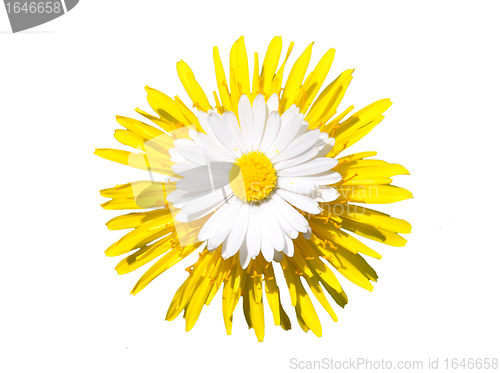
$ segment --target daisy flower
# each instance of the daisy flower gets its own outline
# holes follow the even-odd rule
[[[372,203],[379,204],[396,202],[413,197],[408,190],[391,185],[393,176],[409,174],[405,167],[370,158],[377,152],[361,152],[338,158],[339,154],[365,136],[384,118],[383,114],[391,105],[389,99],[382,99],[349,116],[353,105],[336,116],[339,105],[352,78],[353,70],[346,70],[320,92],[333,61],[335,51],[331,48],[306,77],[312,50],[312,43],[294,63],[285,82],[284,69],[293,47],[292,42],[279,69],[283,40],[277,36],[271,41],[261,67],[255,52],[253,77],[251,82],[244,39],[240,37],[230,50],[229,76],[225,72],[216,46],[213,54],[218,92],[213,92],[215,106],[211,104],[185,61],[177,62],[177,72],[195,110],[189,109],[177,95],[173,98],[147,86],[148,102],[157,115],[135,110],[157,126],[150,125],[135,119],[118,116],[117,120],[125,129],[116,130],[115,137],[120,143],[138,149],[139,153],[113,149],[97,149],[96,154],[106,159],[163,176],[160,180],[143,180],[102,190],[101,195],[112,199],[101,205],[107,210],[145,210],[115,217],[107,223],[108,229],[133,229],[106,250],[108,257],[128,254],[116,267],[118,274],[125,274],[154,261],[132,290],[134,296],[159,275],[191,254],[198,252],[198,258],[187,270],[190,274],[176,293],[167,313],[167,320],[173,320],[183,311],[188,332],[194,326],[204,305],[209,305],[222,285],[222,311],[226,332],[231,334],[234,311],[241,297],[245,320],[261,342],[264,337],[264,293],[275,323],[287,331],[292,323],[282,305],[274,271],[281,266],[299,325],[304,331],[310,330],[317,336],[322,336],[322,327],[302,278],[318,301],[336,322],[337,318],[327,298],[328,294],[341,308],[347,304],[347,297],[332,269],[362,288],[371,291],[378,275],[362,256],[380,259],[381,255],[357,239],[351,233],[392,246],[404,246],[406,241],[399,233],[410,233],[410,223],[363,206]]]

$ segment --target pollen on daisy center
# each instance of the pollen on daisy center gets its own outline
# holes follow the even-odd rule
[[[229,173],[230,185],[233,191],[237,197],[246,202],[257,202],[269,196],[271,192],[275,189],[277,177],[276,172],[270,160],[264,153],[258,151],[254,151],[243,155],[237,159]]]

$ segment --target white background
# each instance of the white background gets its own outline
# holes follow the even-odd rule
[[[376,360],[424,360],[439,358],[442,369],[446,358],[500,358],[499,325],[498,160],[500,60],[498,49],[498,2],[304,1],[101,1],[87,0],[59,19],[23,33],[11,34],[5,10],[0,9],[0,89],[2,228],[0,335],[0,370],[4,372],[168,372],[188,371],[251,372],[289,371],[291,358],[302,360],[365,358]],[[294,61],[311,41],[315,41],[311,66],[332,46],[337,52],[327,83],[345,69],[356,68],[353,81],[339,111],[354,103],[356,110],[380,98],[390,97],[394,103],[383,122],[346,154],[366,150],[379,151],[377,158],[405,165],[412,175],[396,177],[395,184],[410,189],[416,198],[396,204],[382,206],[381,210],[410,221],[414,229],[405,248],[370,244],[384,255],[382,261],[370,260],[380,277],[372,294],[340,278],[350,300],[345,309],[335,308],[340,320],[336,323],[317,305],[323,328],[323,338],[302,332],[286,294],[283,302],[294,325],[287,333],[275,326],[266,306],[266,339],[258,344],[252,329],[248,331],[240,305],[234,315],[233,336],[226,336],[222,318],[220,292],[209,307],[205,307],[195,328],[186,334],[183,319],[164,321],[170,300],[187,275],[184,269],[195,259],[187,259],[158,278],[136,297],[128,294],[144,269],[119,277],[113,269],[119,259],[105,257],[103,251],[124,233],[107,230],[104,224],[119,212],[101,210],[99,189],[146,178],[147,174],[93,156],[95,147],[124,148],[113,139],[116,114],[138,117],[133,108],[139,107],[150,112],[143,87],[148,85],[189,102],[177,77],[174,63],[185,59],[208,94],[216,88],[211,47],[219,46],[224,63],[228,63],[230,46],[242,34],[250,57],[257,50],[262,62],[268,43],[275,34],[283,36],[285,49],[292,39],[296,44],[290,61]]]

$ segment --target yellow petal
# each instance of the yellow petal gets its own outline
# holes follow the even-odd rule
[[[103,208],[111,210],[161,207],[166,208],[166,196],[175,189],[175,183],[165,183],[146,181],[139,181],[122,185],[118,185],[115,187],[101,190],[101,195],[108,198],[112,198],[114,199],[101,205]]]
[[[220,251],[218,250],[215,252],[211,253],[212,257],[209,266],[202,275],[203,276],[198,282],[196,287],[193,291],[193,294],[187,303],[185,315],[186,323],[186,331],[190,331],[198,319],[202,309],[206,302],[213,285],[212,278],[212,273],[217,273],[219,268],[224,260],[220,256]]]
[[[381,229],[393,232],[402,233],[406,234],[411,232],[411,225],[404,220],[392,217],[389,215],[362,206],[349,204],[344,204],[340,205],[333,205],[326,208],[333,212],[337,215],[351,220],[356,222],[374,227],[378,229]]]
[[[354,108],[353,104],[345,110],[340,114],[335,117],[329,122],[325,125],[321,127],[321,123],[317,124],[320,125],[319,129],[323,132],[328,133],[330,137],[332,137],[335,131],[335,130],[339,125],[340,121],[342,121]]]
[[[237,98],[239,101],[239,97],[244,94],[250,97],[250,83],[249,76],[248,59],[244,42],[244,38],[242,35],[233,45],[230,52],[230,70],[234,72],[234,81],[231,81],[231,95],[233,95],[237,92]],[[233,108],[235,106],[233,103]]]
[[[218,291],[222,283],[226,278],[229,274],[230,269],[231,271],[232,261],[230,260],[224,260],[218,270],[218,272],[214,275],[213,280],[213,285],[209,295],[205,303],[208,306]]]
[[[307,253],[304,260],[301,253],[302,249],[301,252],[296,251],[293,257],[293,261],[297,264],[303,275],[317,299],[323,306],[327,311],[333,319],[334,321],[338,321],[337,317],[334,312],[327,300],[319,284],[320,275],[316,272],[320,271],[323,275],[329,271],[325,264],[320,260],[318,256],[307,257]],[[310,272],[311,276],[305,275],[306,271]],[[310,267],[307,271],[305,267]],[[338,284],[339,289],[341,284]]]
[[[105,159],[119,163],[130,167],[152,172],[169,176],[178,176],[170,169],[174,162],[171,162],[170,158],[165,156],[160,158],[156,152],[155,155],[140,153],[132,153],[132,152],[115,149],[96,149],[94,154],[95,154]]]
[[[118,123],[138,136],[147,140],[166,135],[164,132],[154,127],[137,120],[130,118],[122,116],[115,116]],[[173,141],[171,141],[170,144],[173,145]]]
[[[336,127],[332,129],[336,142],[330,156],[334,156],[344,149],[353,145],[368,133],[379,123],[384,119],[383,113],[392,105],[389,99],[382,99],[371,104],[354,114]]]
[[[369,291],[373,291],[373,284],[369,281],[376,281],[378,277],[376,273],[373,269],[359,254],[354,254],[342,247],[338,247],[333,250],[330,250],[331,255],[325,258],[330,263],[346,278],[355,284]]]
[[[177,72],[183,86],[186,91],[193,102],[193,106],[205,112],[212,109],[206,95],[195,78],[194,74],[190,68],[185,62],[181,60],[177,64]]]
[[[312,241],[307,241],[301,234],[296,241],[297,245],[296,246],[303,254],[308,260],[308,265],[313,273],[311,277],[318,276],[322,282],[326,283],[337,292],[340,293],[343,291],[341,286],[338,280],[334,274],[319,258],[315,253],[313,248],[311,247]]]
[[[340,291],[338,291],[338,281],[335,275],[332,274],[327,276],[323,276],[319,271],[319,279],[323,286],[339,306],[343,308],[347,304],[348,300],[347,296],[344,291],[340,287]],[[313,235],[311,240],[308,240],[307,243],[322,257],[332,263],[333,255],[330,249],[328,249],[324,242],[320,240],[317,236]],[[326,265],[327,272],[332,272]]]
[[[301,319],[306,326],[319,338],[322,334],[322,328],[319,319],[312,303],[300,280],[299,276],[294,272],[290,272],[296,287],[297,300],[297,304],[295,309],[299,319]]]
[[[280,314],[280,302],[279,289],[277,285],[273,268],[272,263],[266,263],[263,267],[265,278],[265,288],[266,296],[268,303],[273,315],[274,325],[281,325]]]
[[[383,229],[378,229],[355,221],[348,219],[344,218],[341,224],[342,228],[350,231],[361,236],[392,246],[399,247],[405,246],[407,240],[401,236],[394,232],[387,231]]]
[[[281,302],[279,303],[280,311],[280,324],[283,330],[289,330],[291,329],[291,325],[290,320],[288,316],[284,310],[282,306]]]
[[[176,264],[196,250],[202,243],[195,243],[197,244],[190,245],[183,247],[179,250],[173,250],[168,252],[146,271],[142,277],[138,281],[132,290],[131,294],[135,295],[147,286],[151,281],[171,267]]]
[[[150,242],[171,232],[172,231],[171,226],[173,223],[171,216],[164,216],[152,220],[136,228],[124,236],[118,241],[109,247],[105,252],[107,256],[118,256],[137,248],[141,247]]]
[[[321,59],[307,80],[307,84],[304,84],[301,90],[304,92],[305,101],[306,102],[302,103],[302,97],[295,97],[296,105],[301,108],[300,112],[306,113],[320,89],[332,65],[335,53],[335,49],[329,49]]]
[[[279,96],[280,96],[282,83],[283,79],[284,69],[290,55],[292,51],[294,44],[295,43],[291,42],[288,49],[287,53],[283,62],[277,73],[273,76],[272,82],[271,95],[275,93]],[[279,111],[280,114],[283,114],[283,111]]]
[[[145,87],[147,94],[147,100],[151,107],[161,118],[167,122],[175,125],[184,124],[184,117],[182,113],[178,107],[173,99],[161,92],[148,86]]]
[[[121,116],[117,116],[117,122],[142,139],[143,139],[142,145],[140,149],[154,157],[161,159],[170,159],[170,156],[167,150],[173,147],[174,138],[162,131],[154,127],[134,119]]]
[[[317,278],[318,277],[313,277],[309,278],[305,278],[311,290],[317,299],[329,314],[334,321],[337,322],[338,318],[335,313],[328,301],[321,287]]]
[[[412,193],[406,189],[390,185],[371,185],[367,187],[363,186],[357,186],[353,185],[351,186],[339,186],[337,189],[342,197],[350,202],[359,203],[369,203],[382,204],[398,202],[413,197]]]
[[[409,171],[404,167],[398,164],[392,164],[379,160],[359,160],[335,167],[335,170],[341,174],[343,178],[348,179],[354,178],[357,179],[380,179],[389,178],[398,175],[409,175]]]
[[[264,311],[261,292],[262,292],[261,276],[253,276],[251,281],[247,280],[246,285],[246,291],[243,295],[243,306],[245,313],[246,320],[249,327],[254,329],[256,336],[259,342],[263,342],[265,330],[264,317]],[[252,286],[252,282],[260,284],[260,286]],[[260,292],[260,296],[255,293],[258,288],[257,292]],[[259,299],[259,297],[261,301],[259,302],[255,299]]]
[[[118,274],[121,275],[129,273],[150,262],[156,258],[162,255],[166,252],[172,249],[178,242],[174,235],[170,234],[172,235],[167,236],[151,245],[144,247],[120,261],[115,268]]]
[[[228,111],[232,111],[232,104],[230,95],[229,90],[229,85],[227,81],[222,62],[221,61],[218,49],[217,47],[213,47],[213,55],[215,68],[216,78],[219,94],[221,98],[223,109]]]
[[[280,101],[279,108],[279,112],[282,113],[285,111],[293,104],[299,90],[302,85],[306,71],[310,61],[311,57],[313,43],[311,43],[297,60],[294,64],[287,79],[283,94]]]
[[[338,158],[338,163],[337,167],[339,167],[344,164],[356,161],[362,159],[370,157],[377,155],[377,152],[372,151],[368,151],[366,152],[361,152]]]
[[[296,290],[297,285],[295,282],[295,278],[293,274],[295,270],[291,265],[291,262],[286,258],[288,257],[284,257],[282,261],[280,262],[285,278],[290,295],[292,307],[297,305],[297,288]]]
[[[258,55],[255,51],[254,56],[254,69],[252,85],[251,103],[253,103],[254,98],[260,93],[261,93],[261,88],[259,72],[259,66]]]
[[[138,213],[132,213],[115,217],[106,223],[108,229],[113,230],[118,230],[136,228],[142,224],[146,223],[151,220],[161,217],[170,215],[170,211],[164,208],[151,211]]]
[[[146,118],[150,120],[154,123],[156,124],[167,132],[175,130],[184,126],[184,123],[174,123],[166,120],[161,117],[157,117],[146,112],[136,107],[135,111]]]
[[[116,140],[125,145],[128,146],[132,147],[139,150],[146,140],[138,136],[132,132],[128,130],[117,129],[119,130],[115,130],[114,136]]]
[[[264,59],[263,64],[261,71],[262,91],[267,100],[274,92],[272,90],[272,81],[279,63],[282,47],[282,38],[276,35],[272,40],[269,45]]]
[[[238,255],[234,255],[232,260],[233,260],[232,270],[227,278],[224,282],[222,306],[223,304],[223,318],[227,334],[230,335],[232,328],[232,316],[241,295],[241,290],[245,283],[247,278],[247,274],[243,270],[237,261],[239,260]]]
[[[336,244],[340,245],[355,254],[359,252],[360,253],[379,259],[381,258],[381,255],[358,240],[352,236],[335,227],[331,221],[325,224],[314,221],[310,221],[311,227],[315,233],[322,238],[326,239]]]
[[[328,122],[328,121],[336,112],[336,110],[342,99],[352,78],[352,74],[354,70],[347,70],[342,73],[329,85],[323,90],[316,101],[315,101],[305,119],[310,125],[312,129],[320,127]]]
[[[174,96],[175,102],[178,107],[182,113],[186,121],[190,124],[194,124],[196,127],[198,132],[204,132],[200,125],[198,120],[196,116],[193,112],[193,111],[188,108],[179,97],[180,96]]]

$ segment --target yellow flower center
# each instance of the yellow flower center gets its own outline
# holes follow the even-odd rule
[[[229,173],[230,185],[233,191],[237,197],[246,202],[257,202],[269,196],[271,192],[275,189],[277,177],[276,172],[271,162],[262,152],[255,151],[243,155],[237,159]]]

